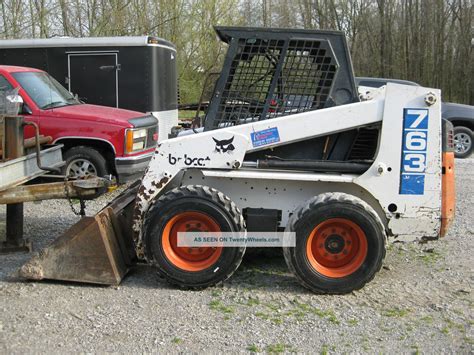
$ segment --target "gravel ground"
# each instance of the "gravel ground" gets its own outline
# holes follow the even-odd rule
[[[473,158],[456,161],[457,189],[457,218],[447,237],[441,240],[425,243],[391,244],[381,272],[362,290],[344,296],[321,296],[312,294],[302,288],[288,272],[282,256],[274,253],[247,258],[232,278],[221,287],[198,291],[183,291],[170,287],[145,266],[139,266],[132,270],[119,287],[103,287],[56,282],[25,282],[15,277],[15,271],[28,259],[28,255],[0,255],[0,351],[4,353],[43,352],[137,352],[239,352],[243,351],[340,353],[344,352],[459,353],[472,353],[474,349],[473,314],[473,246],[470,241],[474,233],[474,179],[473,174],[474,162]],[[36,250],[46,245],[77,220],[65,201],[47,201],[37,204],[25,204],[26,236],[32,240]],[[89,204],[88,213],[92,214],[111,199],[109,194]],[[0,206],[0,220],[5,220],[5,207]]]

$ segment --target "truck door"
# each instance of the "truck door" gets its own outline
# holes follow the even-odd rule
[[[68,75],[69,91],[78,95],[80,99],[86,103],[114,107],[118,107],[118,73],[120,66],[117,61],[117,53],[99,52],[92,52],[82,53],[79,52],[75,53],[68,53]]]

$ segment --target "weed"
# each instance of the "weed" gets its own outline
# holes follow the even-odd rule
[[[465,328],[463,324],[460,324],[455,322],[448,318],[444,318],[447,324],[446,327],[450,329],[456,328],[457,329],[461,332],[465,332]]]
[[[259,305],[260,303],[260,301],[256,298],[254,298],[250,297],[247,301],[246,305],[249,306]]]
[[[352,326],[356,326],[358,324],[358,320],[356,319],[349,319],[348,322],[348,324]]]
[[[263,312],[258,312],[254,314],[256,315],[255,316],[262,319],[268,320],[270,317],[271,316]]]
[[[339,324],[340,322],[338,321],[336,316],[332,310],[322,310],[307,304],[304,304],[297,301],[293,301],[299,311],[294,313],[298,316],[297,317],[304,313],[309,314],[313,314],[325,319],[335,324]]]
[[[179,344],[183,342],[183,340],[181,338],[175,337],[172,339],[172,343],[177,344]]]
[[[323,345],[320,352],[321,355],[327,355],[329,350],[329,348],[327,344],[323,344]]]
[[[257,345],[253,344],[252,344],[247,347],[247,350],[253,353],[257,353],[262,351],[261,350]]]
[[[222,304],[221,301],[217,300],[213,300],[209,303],[209,307],[213,310],[219,311],[220,312],[226,314],[234,313],[234,311],[232,307]]]
[[[389,309],[384,311],[382,314],[387,317],[402,317],[406,316],[409,312],[410,311],[406,309],[392,308],[394,309]]]
[[[463,341],[470,345],[474,345],[474,339],[471,338],[467,336],[466,335],[463,339]]]
[[[413,348],[413,354],[415,355],[419,355],[420,353],[418,346],[419,345],[414,344],[416,345],[412,345],[411,348],[412,350]]]
[[[429,316],[425,316],[420,319],[422,321],[429,324],[433,323],[433,317],[428,315]]]
[[[418,255],[424,263],[429,265],[434,264],[442,258],[442,255],[437,251],[433,249],[428,249],[423,252],[423,254],[419,255]]]
[[[276,324],[282,324],[283,322],[283,320],[282,319],[278,317],[275,317],[271,319],[272,322]]]
[[[276,353],[291,352],[295,352],[295,350],[289,345],[281,343],[276,343],[278,344],[268,345],[265,349],[267,353]]]
[[[280,310],[280,307],[277,305],[269,303],[264,303],[266,304],[262,304],[266,307],[273,311],[275,311],[275,312]]]
[[[222,290],[217,289],[213,289],[211,292],[211,296],[213,297],[217,297],[221,296],[222,292]]]

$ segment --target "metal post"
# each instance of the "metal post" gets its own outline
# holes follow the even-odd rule
[[[6,239],[0,246],[0,253],[24,251],[28,252],[31,251],[31,243],[23,238],[23,203],[7,204],[6,233]],[[23,143],[24,139],[23,132],[23,118],[16,116],[4,116],[4,123],[5,130],[4,135],[4,144],[5,150],[3,154],[5,160],[18,158],[24,155],[24,148]]]

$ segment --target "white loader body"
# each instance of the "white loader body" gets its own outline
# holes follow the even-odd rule
[[[285,227],[289,217],[297,207],[312,197],[324,192],[344,192],[358,197],[367,203],[377,212],[389,235],[407,238],[434,237],[439,235],[441,223],[441,99],[439,90],[421,87],[414,87],[390,83],[373,94],[369,101],[361,102],[301,113],[213,130],[162,141],[158,146],[143,179],[136,201],[133,225],[137,254],[143,257],[142,230],[144,218],[153,202],[166,191],[181,185],[198,184],[213,187],[231,198],[241,210],[247,207],[264,208],[279,208],[282,212],[281,227]],[[245,163],[244,158],[247,153],[288,144],[351,129],[382,123],[376,156],[370,168],[362,175],[257,169]]]

